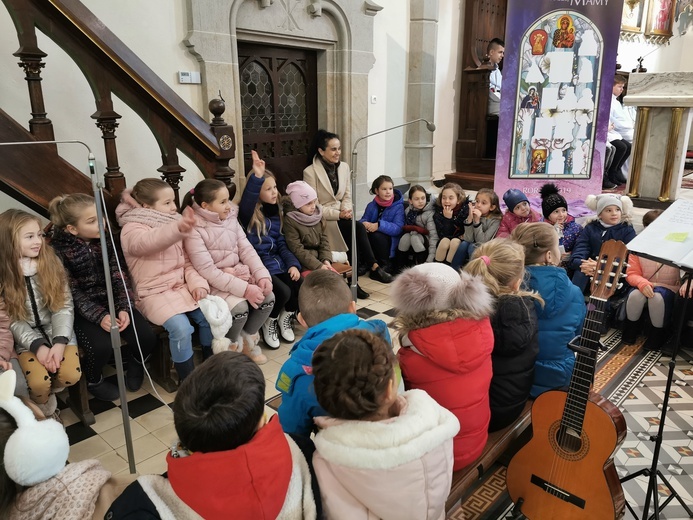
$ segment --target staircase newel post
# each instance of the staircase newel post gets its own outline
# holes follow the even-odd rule
[[[44,100],[41,83],[42,79],[41,74],[41,69],[45,67],[45,63],[41,60],[47,55],[37,47],[33,46],[22,46],[18,51],[12,54],[20,59],[17,65],[24,70],[28,88],[29,94],[32,118],[29,121],[30,132],[39,140],[43,140],[50,141],[55,139],[52,121],[46,117],[46,113]]]
[[[209,101],[209,110],[214,116],[211,122],[210,127],[216,138],[219,146],[220,152],[216,159],[217,166],[213,177],[224,182],[229,190],[230,198],[233,199],[236,191],[236,186],[232,179],[235,177],[235,172],[229,165],[229,160],[235,158],[236,144],[234,130],[232,125],[226,124],[222,116],[225,110],[225,104],[222,97]]]
[[[106,163],[106,171],[104,175],[105,188],[109,191],[114,200],[119,200],[120,195],[126,186],[125,178],[119,166],[116,142],[116,129],[120,124],[116,121],[123,117],[112,110],[99,110],[90,117],[96,120],[96,126],[101,130],[104,143]]]

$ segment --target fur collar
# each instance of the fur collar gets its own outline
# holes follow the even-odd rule
[[[393,322],[392,327],[398,332],[400,339],[411,331],[425,328],[459,319],[480,320],[490,315],[490,313],[486,315],[480,316],[466,309],[447,309],[445,310],[435,310],[424,313],[408,315],[400,315]]]
[[[20,259],[20,263],[23,273],[24,277],[29,277],[34,276],[37,272],[37,266],[38,262],[35,258],[21,257]],[[41,247],[46,247],[45,244]]]
[[[359,469],[387,469],[396,467],[418,459],[439,446],[448,439],[452,439],[459,431],[459,422],[453,414],[436,403],[424,390],[410,390],[400,397],[406,400],[406,405],[399,417],[376,422],[360,421],[338,421],[324,417],[316,418],[315,423],[322,429],[315,437],[316,448],[324,459],[332,463]]]

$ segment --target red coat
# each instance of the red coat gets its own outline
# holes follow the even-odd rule
[[[402,339],[402,348],[397,352],[406,388],[423,389],[440,404],[455,414],[460,423],[460,430],[454,439],[454,471],[458,470],[468,465],[479,457],[487,441],[487,430],[490,419],[489,390],[492,374],[491,354],[494,346],[494,338],[489,318],[475,319],[461,317],[450,321],[445,321],[420,328],[408,327],[409,331]],[[432,322],[439,321],[432,317]],[[414,347],[407,347],[408,342]]]

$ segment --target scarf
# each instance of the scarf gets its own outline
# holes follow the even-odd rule
[[[340,163],[335,164],[325,161],[320,155],[320,160],[325,170],[334,193],[336,196],[339,186],[337,172]]]
[[[382,208],[386,208],[391,207],[395,199],[394,194],[392,198],[387,201],[386,201],[382,199],[378,196],[376,195],[374,199],[377,205],[381,207]]]
[[[140,223],[153,228],[160,227],[167,225],[182,218],[180,214],[167,214],[148,208],[134,208],[120,215],[119,219],[119,223],[122,227],[127,223]]]
[[[297,210],[288,212],[286,216],[292,219],[300,224],[310,227],[312,227],[320,223],[322,219],[322,209],[320,205],[316,205],[316,209],[312,215],[308,215]]]
[[[262,202],[262,212],[265,218],[271,219],[273,217],[279,215],[279,208],[278,204],[271,204]]]
[[[416,225],[416,221],[417,217],[421,215],[423,211],[423,209],[419,210],[412,207],[410,207],[410,210],[406,213],[405,218],[405,225]]]

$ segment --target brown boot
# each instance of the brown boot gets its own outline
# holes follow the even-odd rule
[[[241,339],[243,346],[242,352],[257,364],[260,365],[267,363],[268,359],[262,352],[258,344],[259,342],[259,333],[257,333],[250,335],[242,331],[241,334]]]

